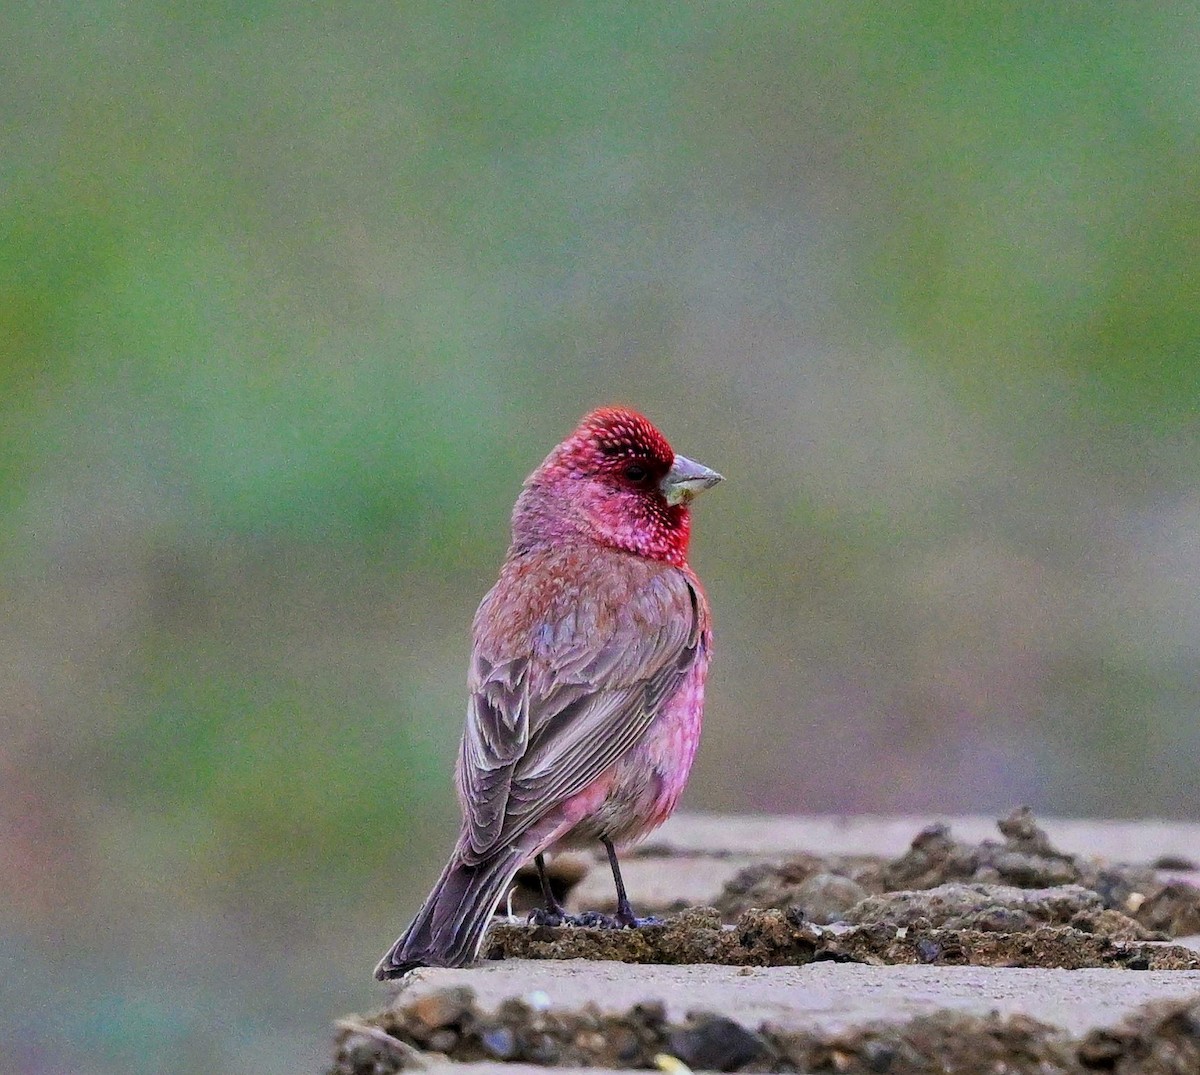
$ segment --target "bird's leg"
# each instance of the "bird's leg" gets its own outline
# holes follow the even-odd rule
[[[553,892],[545,868],[544,858],[540,854],[534,857],[545,906],[534,910],[529,915],[528,920],[531,925],[556,927],[562,925],[607,929],[618,928],[632,928],[661,924],[661,920],[655,917],[637,918],[628,900],[615,849],[611,841],[602,837],[612,871],[617,893],[617,912],[615,916],[609,916],[595,911],[589,911],[576,915],[568,914]]]
[[[661,920],[654,917],[639,919],[635,916],[627,896],[614,846],[609,839],[602,837],[601,840],[606,850],[613,876],[617,895],[617,911],[615,919],[618,926],[628,928],[636,928],[640,926],[661,924]]]
[[[536,925],[556,926],[562,924],[567,918],[565,909],[554,893],[546,872],[543,854],[539,854],[534,858],[545,907],[535,909],[529,916],[529,921]]]
[[[617,897],[617,910],[616,919],[618,924],[623,927],[636,927],[637,919],[628,900],[627,895],[621,874],[615,848],[611,841],[602,837],[602,842],[606,850],[609,862],[613,875]]]
[[[554,894],[547,875],[543,855],[538,855],[534,859],[545,904],[545,908],[538,908],[531,912],[528,918],[529,923],[536,926],[579,926],[593,928],[620,928],[621,923],[609,916],[593,911],[587,911],[577,915],[569,914]]]

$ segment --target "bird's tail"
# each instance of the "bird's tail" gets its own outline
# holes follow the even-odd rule
[[[458,967],[472,962],[476,957],[491,916],[518,868],[528,856],[519,848],[506,848],[478,863],[465,864],[456,852],[451,858],[414,920],[377,965],[373,976],[380,981],[397,978],[420,966]]]

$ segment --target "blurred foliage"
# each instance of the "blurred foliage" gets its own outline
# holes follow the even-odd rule
[[[319,1067],[329,1016],[371,1002],[370,966],[425,890],[456,825],[451,786],[470,617],[504,552],[507,513],[522,478],[588,407],[612,400],[641,406],[684,451],[719,467],[731,480],[697,509],[695,557],[717,608],[720,652],[690,805],[735,810],[997,810],[1023,799],[1048,812],[1196,815],[1200,647],[1200,459],[1194,444],[1200,389],[1199,11],[1188,6],[860,3],[282,5],[268,3],[9,5],[0,17],[5,56],[0,183],[0,562],[4,563],[0,770],[0,953],[19,970],[0,979],[0,1068],[14,1072],[289,1071]]]

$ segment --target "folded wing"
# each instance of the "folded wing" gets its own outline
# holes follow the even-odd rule
[[[465,861],[477,861],[514,842],[550,811],[594,782],[642,737],[664,703],[677,690],[705,644],[701,599],[684,570],[668,568],[654,572],[632,591],[598,587],[553,618],[530,622],[506,647],[476,647],[470,674],[471,697],[458,766],[459,791],[464,807],[464,839],[460,845]]]

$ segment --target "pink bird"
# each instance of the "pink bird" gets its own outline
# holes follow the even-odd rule
[[[685,786],[699,741],[705,682],[711,651],[710,613],[700,582],[687,563],[692,497],[723,479],[715,471],[676,454],[649,420],[630,410],[608,407],[590,413],[527,479],[513,511],[512,541],[497,583],[482,601],[474,620],[467,717],[457,765],[457,787],[464,820],[453,853],[417,916],[374,970],[378,980],[397,978],[416,966],[463,966],[477,958],[488,923],[521,864],[535,861],[551,922],[564,914],[545,877],[544,853],[600,841],[607,851],[616,887],[618,925],[637,925],[621,878],[615,847],[641,838],[672,814]]]

